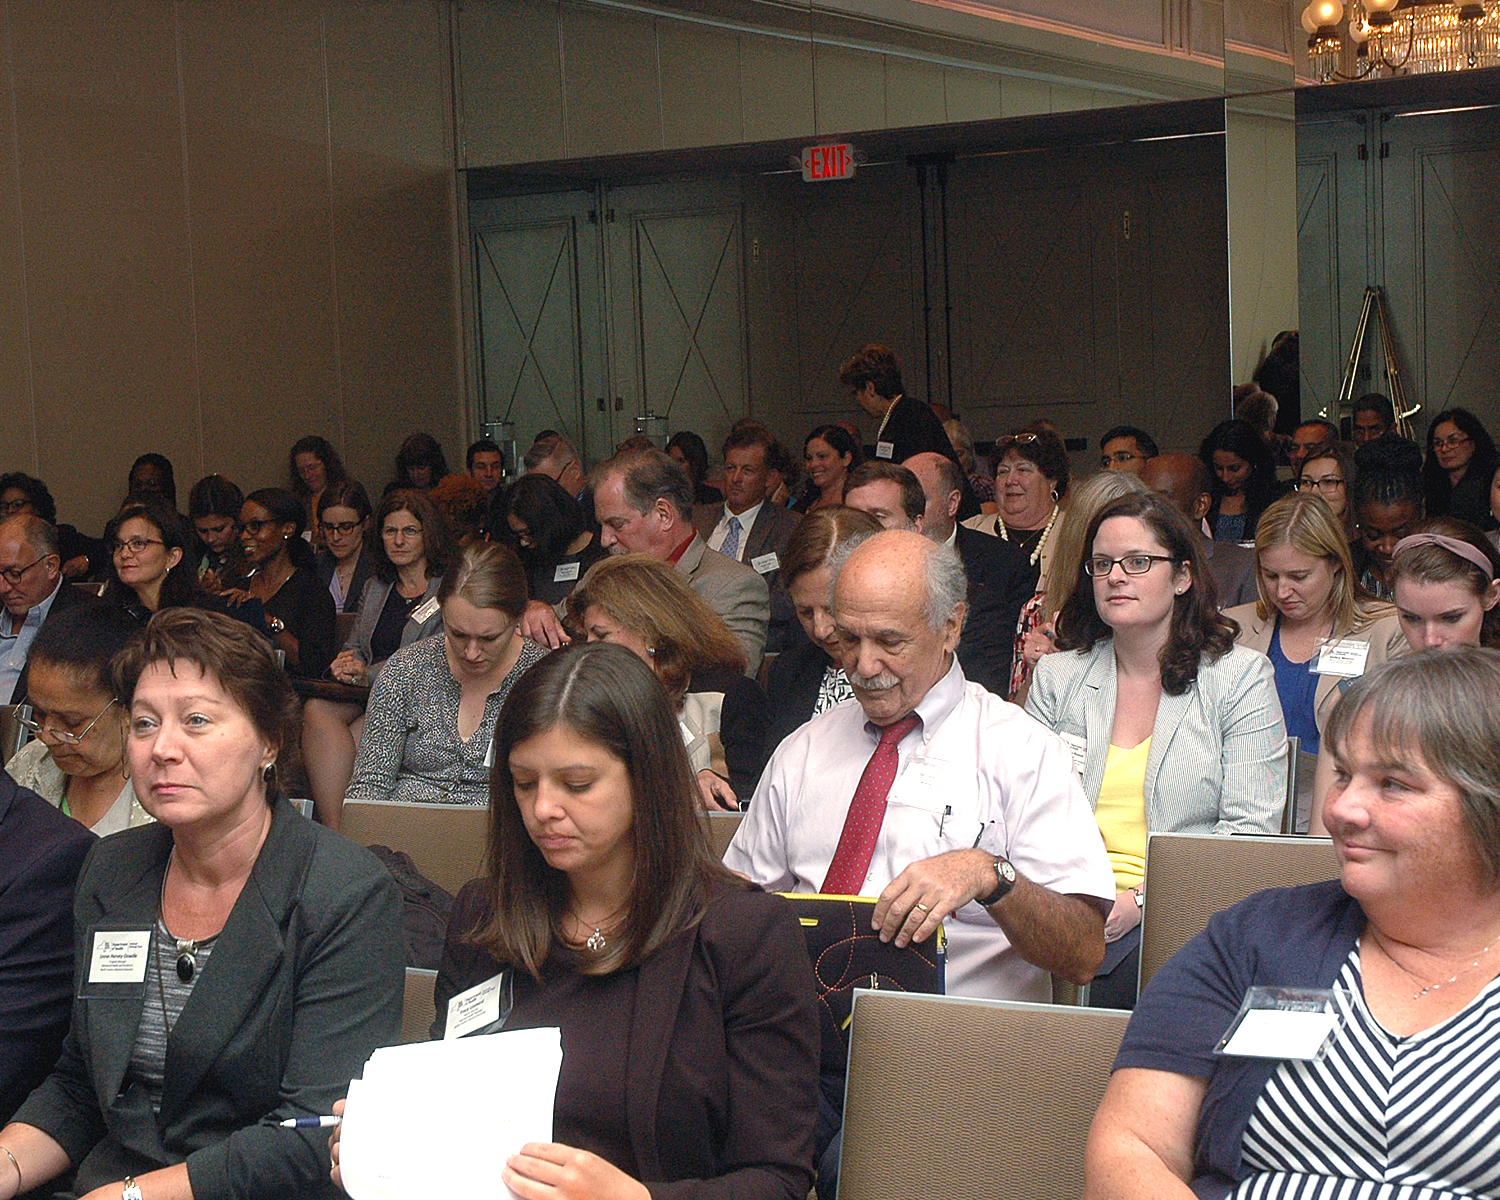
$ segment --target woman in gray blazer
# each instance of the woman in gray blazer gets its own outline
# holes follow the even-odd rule
[[[1057,620],[1059,652],[1039,660],[1025,709],[1068,742],[1115,868],[1118,895],[1105,927],[1109,950],[1094,991],[1095,1002],[1130,1008],[1134,997],[1141,912],[1145,902],[1145,848],[1149,832],[1251,833],[1277,829],[1285,795],[1287,737],[1268,659],[1234,644],[1236,626],[1217,612],[1213,580],[1203,566],[1188,521],[1160,495],[1128,495],[1104,507],[1088,528],[1086,553],[1074,587]]]
[[[295,741],[296,697],[264,639],[236,620],[216,613],[180,608],[161,611],[115,663],[117,689],[130,717],[128,753],[135,788],[156,821],[96,842],[79,875],[74,905],[74,997],[71,1028],[53,1074],[31,1094],[0,1134],[0,1198],[36,1189],[75,1166],[75,1193],[99,1200],[171,1197],[248,1200],[333,1196],[325,1134],[317,1129],[283,1128],[282,1121],[326,1114],[375,1048],[396,1038],[405,976],[400,892],[371,853],[305,820],[276,792],[276,762]]]

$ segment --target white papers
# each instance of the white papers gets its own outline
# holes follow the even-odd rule
[[[1316,1059],[1338,1023],[1336,1014],[1328,1011],[1289,1011],[1273,1009],[1252,1009],[1245,1012],[1237,1027],[1222,1048],[1222,1053],[1229,1056],[1309,1060]]]
[[[562,1058],[560,1030],[553,1027],[378,1049],[366,1064],[362,1079],[351,1081],[340,1139],[340,1166],[344,1188],[354,1200],[516,1199],[500,1178],[505,1160],[528,1142],[551,1142],[555,1094]]]

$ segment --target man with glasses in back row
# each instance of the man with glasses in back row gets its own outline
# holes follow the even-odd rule
[[[85,592],[67,586],[61,572],[62,565],[56,528],[35,515],[23,514],[0,521],[0,602],[5,610],[0,615],[0,702],[17,703],[26,693],[26,663],[32,641],[49,615],[85,598]]]

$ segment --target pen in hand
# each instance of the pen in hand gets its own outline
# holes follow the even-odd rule
[[[279,1127],[286,1128],[333,1128],[341,1125],[343,1118],[338,1116],[325,1115],[321,1116],[289,1118],[279,1122]]]

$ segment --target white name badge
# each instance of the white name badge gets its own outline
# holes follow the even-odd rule
[[[878,441],[876,447],[875,454],[876,458],[888,460],[892,460],[894,456],[894,443],[887,441]]]
[[[1314,669],[1317,674],[1351,678],[1361,676],[1364,672],[1371,644],[1366,641],[1346,640],[1324,645],[1320,650]]]
[[[1349,1006],[1348,994],[1331,989],[1265,987],[1251,987],[1248,991],[1234,1022],[1214,1050],[1224,1056],[1273,1059],[1315,1060],[1321,1058],[1343,1020]]]
[[[578,579],[580,566],[578,562],[558,564],[554,573],[554,582],[561,582],[574,581]]]
[[[1073,766],[1081,781],[1084,773],[1087,750],[1087,743],[1085,738],[1078,735],[1066,733],[1058,734],[1068,747],[1071,755]]]
[[[152,930],[146,929],[94,930],[88,979],[88,984],[140,984],[144,982],[150,953]]]
[[[424,623],[438,613],[440,604],[436,596],[433,596],[415,609],[411,615],[411,619],[419,623]]]
[[[750,564],[756,572],[763,575],[779,569],[779,558],[775,550],[751,559]]]
[[[443,1040],[459,1038],[475,1030],[485,1028],[497,1022],[501,1016],[501,991],[508,976],[503,972],[451,998],[448,1003]]]

